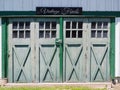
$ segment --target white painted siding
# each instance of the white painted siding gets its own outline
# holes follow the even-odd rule
[[[1,18],[0,19],[0,80],[2,77],[2,29]]]
[[[120,18],[116,18],[116,19],[115,23],[116,21],[115,26],[115,36],[116,34],[115,39],[115,75],[116,77],[120,77]]]
[[[38,6],[53,7],[83,7],[83,10],[86,11],[120,11],[120,0],[0,0],[0,11],[35,11],[36,7]]]
[[[5,10],[4,5],[5,7],[4,1],[6,0],[0,0],[0,11],[1,11]]]

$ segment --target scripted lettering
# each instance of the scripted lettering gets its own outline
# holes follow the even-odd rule
[[[61,12],[61,14],[65,15],[69,14],[67,15],[72,14],[79,14],[80,13],[79,9],[74,9],[68,8],[64,8]]]
[[[36,14],[39,15],[81,15],[82,13],[82,8],[76,8],[72,7],[72,8],[67,7],[69,8],[65,7],[61,7],[63,8],[57,7],[59,8],[53,7],[55,8],[51,7],[53,8],[49,7],[51,8],[45,7],[37,7],[36,10]]]
[[[40,9],[40,13],[47,14],[55,14],[55,15],[60,13],[60,11],[52,9],[42,8]]]

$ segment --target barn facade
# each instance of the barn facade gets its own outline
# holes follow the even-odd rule
[[[0,48],[0,79],[7,79],[11,83],[28,83],[35,82],[39,83],[58,82],[56,83],[63,82],[109,82],[116,77],[120,77],[120,17],[120,5],[119,7],[120,1],[118,0],[56,0],[12,0],[12,2],[9,0],[0,0],[0,43],[1,41]]]

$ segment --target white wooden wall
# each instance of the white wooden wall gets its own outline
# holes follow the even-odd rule
[[[0,20],[0,80],[2,77],[2,28],[1,17]]]
[[[43,7],[83,7],[83,11],[120,11],[120,0],[0,0],[0,11],[35,11],[35,10],[37,6],[41,7],[45,6]]]
[[[116,34],[115,39],[115,75],[116,77],[120,77],[120,17],[118,18],[116,18],[115,23],[115,36]]]

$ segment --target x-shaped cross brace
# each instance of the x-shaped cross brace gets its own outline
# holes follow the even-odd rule
[[[24,68],[28,58],[29,54],[31,50],[31,48],[29,46],[26,51],[28,53],[24,54],[24,56],[22,64],[20,64],[18,56],[15,49],[17,47],[13,46],[13,49],[16,57],[19,65],[20,67],[20,69],[18,73],[16,81],[19,81],[20,77],[23,71],[23,74],[26,80],[27,80],[27,73],[25,69],[26,68]]]
[[[43,53],[44,52],[46,52],[42,49],[41,45],[40,48],[39,48],[44,61],[44,62],[46,66],[46,70],[44,71],[46,71],[44,75],[43,80],[44,81],[49,71],[52,81],[54,77],[54,74],[52,72],[51,65],[52,63],[57,50],[57,47],[55,45],[55,50],[54,48],[53,53],[49,61],[50,62],[46,62],[47,59]],[[54,66],[54,68],[55,68],[55,67]]]
[[[76,62],[73,61],[71,56],[70,53],[69,49],[68,48],[66,44],[65,50],[66,48],[66,52],[68,55],[72,66],[72,70],[68,78],[68,80],[70,80],[72,76],[72,75],[74,71],[78,81],[79,79],[79,77],[76,70],[77,70],[77,67],[76,66],[78,62],[82,52],[82,48],[83,49],[81,45],[80,50],[80,51],[77,56],[78,56],[76,60],[74,61]]]
[[[102,57],[102,59],[101,57],[99,61],[96,57],[97,54],[94,52],[94,48],[95,47],[91,46],[91,49],[93,53],[93,57],[94,56],[97,67],[95,70],[95,72],[94,72],[92,80],[94,81],[96,78],[99,71],[103,80],[104,80],[104,77],[102,73],[102,69],[101,66],[106,55],[108,49],[107,45],[105,48],[104,53],[100,53],[103,54]]]

